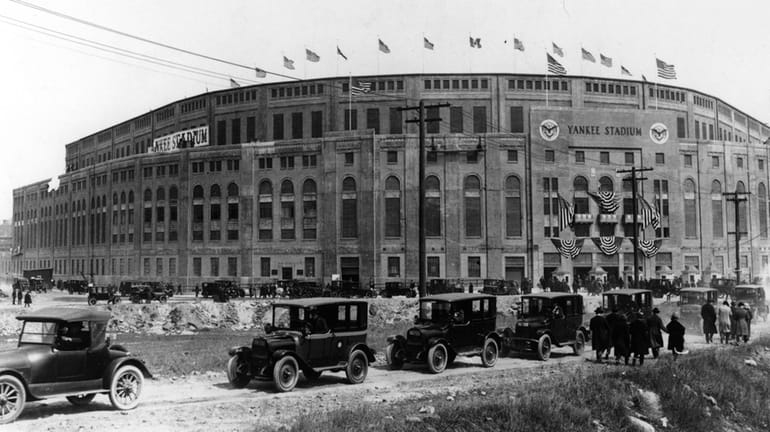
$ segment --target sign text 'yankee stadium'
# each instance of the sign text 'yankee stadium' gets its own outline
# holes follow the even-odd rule
[[[567,125],[569,135],[596,135],[619,136],[642,136],[642,130],[640,127],[632,126],[608,126],[602,127],[598,125]]]

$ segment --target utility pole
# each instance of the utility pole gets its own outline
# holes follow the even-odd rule
[[[418,106],[399,108],[399,111],[417,111],[419,116],[415,119],[406,120],[406,123],[417,123],[419,128],[419,144],[418,148],[419,154],[418,183],[419,187],[418,208],[418,227],[419,247],[418,251],[419,259],[418,267],[419,277],[419,293],[421,298],[426,295],[426,267],[425,224],[425,205],[424,201],[425,189],[424,181],[425,173],[425,122],[432,122],[441,121],[441,117],[431,118],[426,118],[425,113],[425,108],[434,108],[449,107],[450,103],[442,103],[429,105],[425,105],[425,101],[422,98]]]
[[[735,234],[735,253],[736,265],[735,269],[736,279],[736,284],[741,284],[740,245],[740,239],[741,235],[748,235],[748,233],[740,230],[739,221],[739,206],[740,202],[745,202],[749,199],[741,196],[750,195],[750,192],[740,192],[736,191],[734,192],[723,192],[722,195],[725,196],[727,201],[732,201],[734,204],[734,220],[735,232],[728,232],[728,235]]]
[[[615,171],[618,173],[631,173],[633,210],[633,241],[634,263],[633,273],[634,275],[634,287],[638,288],[638,239],[638,204],[637,193],[638,195],[637,181],[642,181],[648,179],[645,177],[637,177],[637,173],[649,171],[653,171],[653,168],[640,168],[632,167],[631,169],[619,170]]]

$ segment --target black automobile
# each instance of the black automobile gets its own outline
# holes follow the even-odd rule
[[[266,335],[254,338],[250,346],[235,347],[229,351],[230,359],[227,366],[228,380],[234,388],[243,388],[253,379],[273,380],[276,390],[283,392],[290,391],[296,386],[300,370],[308,380],[315,380],[324,372],[334,372],[345,371],[348,382],[352,384],[363,383],[367,375],[369,363],[375,361],[374,352],[367,344],[368,305],[366,301],[341,298],[322,297],[277,302],[273,306],[273,322],[265,327]]]
[[[518,309],[516,323],[513,329],[508,328],[503,331],[503,352],[507,353],[511,351],[534,352],[540,360],[546,360],[551,356],[552,347],[572,346],[575,355],[581,355],[589,335],[587,328],[583,324],[583,296],[576,294],[553,292],[523,295]]]
[[[769,309],[766,300],[766,295],[764,287],[760,285],[736,285],[733,291],[732,297],[733,303],[744,303],[750,307],[754,317],[760,317],[766,321],[768,316]]]
[[[94,286],[88,286],[88,296],[87,301],[89,305],[96,305],[98,301],[105,301],[109,304],[113,304],[120,303],[121,299],[120,293],[112,287]]]
[[[487,294],[494,295],[512,295],[519,294],[518,289],[514,288],[513,284],[508,281],[504,280],[496,279],[483,279],[483,285],[482,292]]]
[[[736,286],[736,282],[734,279],[724,278],[712,278],[709,286],[718,290],[720,297],[721,295],[732,296],[733,292]]]
[[[468,356],[480,356],[483,367],[491,367],[496,364],[500,343],[500,336],[496,331],[496,297],[483,294],[452,293],[429,296],[420,299],[418,315],[415,319],[415,326],[409,329],[405,336],[398,335],[387,338],[386,360],[391,369],[401,369],[405,362],[427,363],[429,370],[433,373],[441,373],[453,362],[457,355]]]
[[[619,313],[623,313],[630,322],[636,312],[641,312],[645,318],[651,314],[652,308],[652,291],[643,289],[618,289],[607,291],[602,294],[602,305],[605,311],[611,311],[617,309]]]
[[[111,313],[89,309],[55,307],[42,309],[16,318],[23,322],[17,348],[0,352],[0,423],[10,423],[23,412],[26,403],[53,397],[66,397],[69,402],[76,406],[88,405],[97,394],[108,394],[113,407],[119,410],[130,410],[138,405],[145,378],[152,378],[142,360],[131,355],[120,345],[112,345],[105,332]]]
[[[718,308],[718,293],[717,289],[711,288],[703,288],[697,287],[695,288],[682,288],[679,293],[679,318],[681,323],[687,327],[695,329],[700,328],[701,316],[701,307],[709,301]]]
[[[201,295],[204,297],[214,297],[216,301],[217,299],[226,301],[228,298],[245,297],[246,294],[244,289],[239,287],[235,281],[229,280],[218,280],[211,282],[203,282],[201,286]]]
[[[667,279],[650,279],[648,282],[647,287],[652,293],[653,296],[657,298],[661,298],[667,295],[672,294],[676,294],[672,281]]]
[[[85,280],[67,280],[62,283],[62,289],[68,291],[69,294],[77,293],[78,294],[87,293],[88,282]]]
[[[368,286],[365,287],[359,282],[351,280],[331,281],[331,295],[337,297],[345,297],[349,298],[353,297],[357,297],[361,298],[366,297],[377,297],[377,292]]]
[[[380,295],[385,298],[390,298],[396,296],[400,296],[413,297],[417,294],[415,288],[411,288],[402,282],[386,282],[384,288],[380,291]]]

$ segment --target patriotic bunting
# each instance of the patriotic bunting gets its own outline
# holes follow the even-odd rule
[[[603,236],[596,238],[592,238],[592,240],[597,247],[604,255],[611,256],[617,254],[624,239],[622,237],[610,236]]]
[[[600,209],[600,213],[605,214],[614,214],[618,210],[620,206],[619,201],[616,197],[615,192],[601,192],[601,191],[595,194],[589,192],[589,194],[597,203]]]
[[[560,195],[558,195],[559,205],[559,231],[564,230],[567,226],[572,227],[574,223],[574,210],[573,205],[569,203]]]
[[[662,241],[660,238],[655,240],[639,240],[639,244],[638,249],[641,250],[645,257],[649,258],[653,257],[659,252]]]
[[[578,256],[582,249],[583,245],[584,239],[574,239],[570,240],[558,239],[554,239],[550,239],[560,254],[566,258],[573,259]]]

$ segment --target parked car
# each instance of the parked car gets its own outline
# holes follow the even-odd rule
[[[128,296],[132,303],[144,303],[142,302],[150,303],[153,301],[158,301],[161,303],[166,303],[168,299],[168,294],[164,287],[157,285],[153,286],[149,285],[133,285]]]
[[[331,295],[337,297],[357,297],[361,298],[366,297],[377,297],[377,291],[367,286],[365,287],[359,282],[348,280],[342,281],[331,281]]]
[[[62,289],[67,291],[71,294],[75,293],[79,294],[86,293],[87,291],[88,282],[85,280],[67,280],[62,283]]]
[[[203,282],[201,286],[202,290],[200,294],[204,297],[213,297],[226,295],[227,298],[245,297],[246,294],[244,289],[240,288],[236,282],[231,280],[217,280],[212,282]]]
[[[506,328],[503,332],[503,351],[506,355],[509,351],[534,352],[540,360],[549,360],[553,347],[571,346],[575,355],[581,355],[589,336],[588,330],[583,323],[583,297],[578,294],[555,292],[522,295],[518,309],[516,323],[514,329]]]
[[[89,305],[96,305],[98,301],[105,301],[109,304],[113,304],[120,303],[121,297],[119,293],[112,287],[103,287],[90,286],[88,289],[88,296],[87,301]]]
[[[700,328],[701,314],[701,307],[709,300],[717,309],[718,305],[718,293],[717,289],[711,288],[682,288],[679,293],[679,300],[678,304],[679,308],[680,322],[687,327],[694,328]]]
[[[46,308],[17,317],[23,324],[16,349],[0,352],[0,423],[11,423],[21,414],[28,402],[54,397],[66,397],[72,405],[83,406],[91,402],[97,394],[108,394],[113,407],[119,410],[129,410],[137,407],[145,379],[152,376],[141,360],[131,355],[121,346],[112,344],[106,336],[106,329],[111,313],[92,309],[54,307]]]
[[[619,313],[623,313],[630,322],[636,312],[641,312],[646,317],[650,316],[652,309],[652,291],[643,289],[618,289],[607,291],[602,294],[602,305],[605,311],[611,311],[617,309]]]
[[[518,289],[515,289],[510,281],[495,279],[483,279],[483,285],[482,292],[487,294],[494,295],[512,295],[519,294]]]
[[[653,296],[657,298],[661,298],[667,295],[672,294],[676,294],[672,281],[667,279],[649,279],[647,287],[651,291]]]
[[[764,287],[760,285],[738,285],[734,287],[732,298],[733,302],[738,303],[742,302],[750,307],[754,317],[760,317],[766,322],[768,315],[768,306],[766,300],[766,295]]]
[[[438,278],[436,279],[430,279],[427,284],[426,289],[428,295],[433,295],[447,293],[460,293],[464,292],[464,288],[460,284],[454,285],[446,279],[442,279]]]
[[[419,301],[419,313],[415,320],[415,326],[409,329],[405,336],[399,335],[388,337],[388,344],[386,350],[386,360],[391,369],[401,369],[405,362],[426,363],[431,373],[440,373],[455,360],[457,355],[470,356],[480,356],[483,367],[493,367],[497,361],[500,343],[500,336],[496,331],[496,297],[484,294],[449,293],[424,297]]]
[[[389,298],[396,296],[400,296],[413,297],[416,295],[416,290],[411,288],[402,282],[386,282],[384,289],[379,292],[382,297]]]
[[[227,373],[230,384],[236,388],[243,388],[253,379],[272,379],[277,390],[283,392],[291,391],[297,383],[300,370],[308,380],[315,380],[324,372],[334,372],[345,371],[348,382],[352,384],[361,384],[367,376],[369,364],[375,360],[374,351],[367,345],[368,305],[366,301],[341,298],[323,297],[276,302],[273,306],[273,322],[265,326],[265,335],[253,338],[252,345],[232,348],[229,352],[230,358],[227,365]]]
[[[710,287],[717,289],[720,295],[733,296],[733,291],[736,286],[736,282],[734,279],[722,278],[712,278],[710,282]]]

